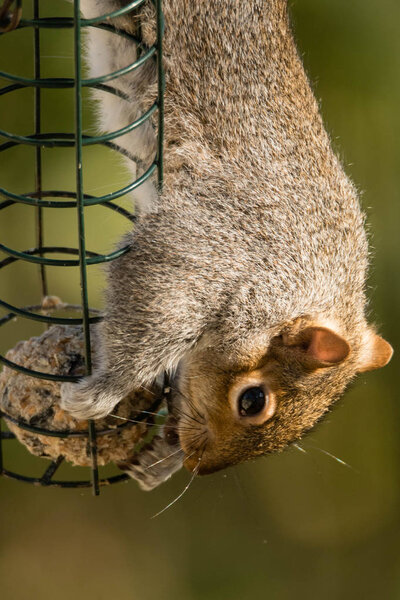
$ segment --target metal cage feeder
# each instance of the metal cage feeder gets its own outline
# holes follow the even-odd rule
[[[89,308],[88,297],[87,266],[114,260],[127,251],[127,247],[103,255],[86,249],[84,207],[102,205],[134,223],[135,215],[113,202],[137,188],[156,173],[159,189],[163,179],[163,159],[164,75],[162,61],[163,18],[161,0],[134,0],[117,10],[91,19],[82,18],[80,12],[80,0],[74,0],[73,17],[42,17],[39,10],[40,0],[32,0],[33,18],[23,19],[23,0],[4,0],[0,10],[0,46],[1,38],[23,28],[33,30],[34,78],[28,78],[1,71],[0,76],[7,84],[0,88],[0,97],[25,88],[34,88],[34,133],[25,137],[0,129],[0,138],[6,139],[0,145],[0,154],[18,145],[33,145],[35,153],[35,190],[21,194],[2,188],[0,180],[1,211],[18,204],[34,206],[36,214],[36,248],[20,251],[0,243],[0,249],[6,256],[0,263],[0,270],[20,260],[38,266],[42,298],[48,295],[46,266],[80,267],[81,305],[66,307],[80,310],[82,317],[76,318],[40,314],[41,303],[36,299],[31,306],[17,307],[0,298],[0,306],[8,311],[0,320],[1,327],[17,316],[48,324],[81,325],[84,333],[86,374],[91,374],[92,362],[90,325],[101,319],[96,310]],[[100,487],[129,479],[124,472],[111,477],[100,477],[97,461],[97,437],[110,432],[106,429],[97,432],[93,421],[89,421],[88,430],[79,432],[67,430],[53,431],[33,426],[0,411],[0,475],[37,485],[70,488],[92,487],[94,495],[98,495]],[[83,192],[82,147],[99,144],[133,159],[113,141],[138,127],[152,117],[153,113],[157,113],[157,153],[147,171],[128,185],[106,195],[96,197]],[[112,81],[136,69],[149,60],[157,60],[158,92],[156,101],[142,116],[123,128],[103,135],[84,135],[82,129],[82,88],[94,88],[129,99],[112,86]],[[90,447],[91,463],[91,479],[86,481],[56,480],[53,477],[63,461],[63,455],[51,462],[40,478],[21,474],[4,467],[5,449],[16,435],[1,428],[1,420],[12,423],[20,428],[36,434],[62,438],[77,436],[87,438]],[[136,60],[122,69],[98,77],[86,79],[82,77],[82,61],[81,38],[82,28],[96,27],[130,39],[142,49]],[[74,78],[41,78],[40,43],[43,30],[74,29]],[[45,88],[50,89],[74,88],[75,128],[74,133],[43,133],[41,127],[42,105],[41,91]],[[76,187],[74,191],[60,190],[47,190],[42,187],[43,148],[55,148],[72,147],[75,152]],[[79,247],[44,246],[43,208],[65,209],[74,208],[77,212]],[[156,16],[156,41],[152,47],[144,47],[139,38],[113,27],[112,19],[134,11],[149,1],[154,3]],[[57,381],[76,381],[79,377],[71,375],[53,375],[26,368],[0,355],[0,361],[10,368],[36,378]],[[52,252],[75,256],[69,259],[50,258]],[[149,420],[147,413],[143,412],[134,417],[139,421]],[[156,410],[163,398],[157,398],[150,410]]]

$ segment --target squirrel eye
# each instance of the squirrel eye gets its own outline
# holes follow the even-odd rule
[[[238,400],[238,408],[240,416],[244,417],[257,415],[259,413],[264,409],[267,399],[263,388],[259,387],[252,387],[244,391],[240,396]]]

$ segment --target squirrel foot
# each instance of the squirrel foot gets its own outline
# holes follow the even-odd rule
[[[61,408],[69,413],[78,420],[104,418],[122,398],[111,395],[109,391],[102,389],[97,380],[93,379],[89,377],[77,383],[64,383],[61,387]]]

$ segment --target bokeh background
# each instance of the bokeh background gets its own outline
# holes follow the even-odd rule
[[[152,493],[141,492],[133,482],[103,489],[100,498],[93,498],[90,491],[37,488],[10,480],[0,479],[0,595],[6,600],[86,598],[90,600],[183,599],[295,599],[400,598],[400,452],[399,363],[396,354],[388,368],[362,376],[320,426],[300,443],[304,451],[295,449],[196,480],[181,500],[158,518],[150,518],[181,492],[190,477],[184,471]],[[297,40],[334,144],[360,190],[371,228],[372,266],[369,287],[371,317],[388,340],[397,348],[400,334],[398,261],[400,256],[399,227],[400,107],[400,4],[395,0],[296,0],[291,5]],[[130,179],[119,158],[109,151],[92,147],[84,151],[84,181],[86,193],[101,194],[117,188]],[[1,298],[21,306],[39,300],[38,272],[34,265],[16,264],[0,272]],[[18,192],[29,192],[34,186],[33,149],[19,146],[0,155],[0,186]],[[42,36],[42,76],[69,76],[73,75],[72,32],[45,31]],[[28,76],[33,75],[32,31],[22,31],[0,36],[0,69]],[[34,210],[28,206],[14,206],[0,212],[2,242],[20,250],[34,245]],[[0,98],[0,128],[24,135],[33,132],[33,91],[25,90]],[[109,250],[127,224],[108,209],[93,207],[86,210],[88,249]],[[74,156],[70,150],[44,150],[44,188],[74,190]],[[69,91],[44,91],[44,131],[73,131],[73,94]],[[76,216],[74,210],[45,210],[45,244],[76,245]],[[50,292],[69,302],[79,302],[79,281],[76,269],[49,269]],[[40,325],[20,319],[1,329],[0,349],[3,353],[21,339],[41,333]],[[16,442],[7,442],[6,464],[34,474],[39,466]],[[90,303],[101,307],[102,272],[96,267],[90,269]],[[70,15],[71,7],[64,1],[40,0],[42,15]],[[84,131],[95,133],[92,103],[85,99]],[[30,2],[24,1],[25,16],[31,14]]]

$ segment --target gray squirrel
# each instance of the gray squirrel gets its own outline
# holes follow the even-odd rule
[[[90,377],[63,387],[63,406],[78,418],[103,418],[130,390],[151,385],[163,371],[173,374],[166,436],[182,449],[185,467],[202,475],[283,448],[298,439],[322,417],[357,373],[385,366],[392,356],[392,347],[366,321],[365,281],[368,264],[367,237],[356,191],[333,151],[291,33],[286,0],[164,0],[166,89],[165,98],[165,184],[160,196],[150,183],[138,199],[140,212],[135,228],[120,241],[131,249],[109,266],[105,318],[101,326],[101,363]],[[130,100],[99,92],[101,128],[109,132],[134,120],[149,107],[156,94],[156,67],[151,62],[113,82]],[[88,38],[88,59],[92,77],[114,70],[134,61],[138,50],[132,41],[95,29]],[[137,173],[143,172],[154,154],[156,135],[151,122],[117,140],[137,159]],[[112,20],[116,27],[134,34],[139,25],[145,44],[152,45],[155,34],[155,7],[150,0],[131,14]],[[127,5],[123,0],[82,0],[83,15],[90,18]]]

